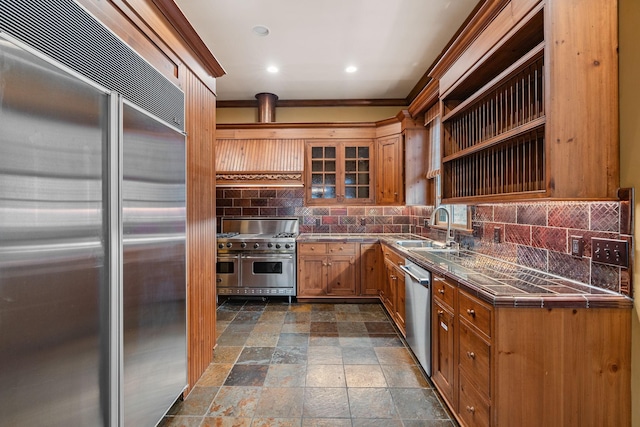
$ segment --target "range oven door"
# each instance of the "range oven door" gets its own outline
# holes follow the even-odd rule
[[[233,255],[223,254],[225,255],[218,255],[216,265],[216,283],[218,288],[235,288],[241,285],[239,276],[240,274],[239,261],[240,255],[237,254]]]
[[[286,288],[295,287],[295,256],[292,254],[254,254],[250,255],[241,255],[241,264],[242,286],[249,288]]]

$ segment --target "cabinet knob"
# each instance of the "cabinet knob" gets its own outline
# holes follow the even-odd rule
[[[473,414],[474,412],[475,414],[475,408],[472,406],[466,406],[467,413],[468,412]]]
[[[442,315],[445,313],[443,312],[445,311],[439,310],[437,311],[438,315]]]
[[[328,266],[332,266],[332,263],[330,262],[329,261]]]
[[[438,289],[438,293],[439,293],[443,295],[444,295],[445,291],[444,289]]]
[[[475,317],[475,310],[471,309],[467,309],[466,311],[469,316],[474,317]]]
[[[328,264],[323,262],[322,265],[324,266],[328,266],[326,265]]]
[[[467,351],[467,357],[471,359],[475,359],[475,354],[476,353],[472,352]]]

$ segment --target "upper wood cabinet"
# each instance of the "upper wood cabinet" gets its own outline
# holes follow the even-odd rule
[[[375,148],[373,140],[338,140],[306,142],[306,165],[305,169],[306,189],[306,201],[307,205],[332,204],[369,204],[374,202],[374,176],[373,167],[375,160]]]
[[[376,203],[380,205],[425,205],[427,201],[427,188],[426,169],[428,161],[428,147],[427,132],[424,126],[424,115],[419,115],[413,119],[406,110],[402,110],[388,125],[379,127],[377,142],[376,189]]]
[[[615,198],[619,184],[617,74],[617,3],[592,0],[573,2],[557,0],[511,0],[450,68],[440,76],[440,95],[443,135],[442,167],[443,199],[445,203],[456,203],[544,198],[578,199],[591,198]],[[598,37],[592,36],[597,27]]]
[[[382,138],[377,141],[377,165],[376,169],[377,183],[377,194],[376,200],[377,204],[400,204],[403,200],[403,176],[402,161],[403,157],[402,144],[402,140],[400,135],[396,135],[390,137]]]

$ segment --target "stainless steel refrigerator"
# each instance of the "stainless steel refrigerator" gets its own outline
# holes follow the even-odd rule
[[[185,208],[185,134],[128,101],[0,31],[0,413],[2,425],[93,426],[154,426],[186,386]]]

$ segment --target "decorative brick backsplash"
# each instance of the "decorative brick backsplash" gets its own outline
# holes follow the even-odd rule
[[[630,236],[622,234],[628,213],[623,202],[532,202],[528,203],[498,204],[472,206],[472,231],[456,231],[456,240],[462,244],[484,254],[537,269],[599,287],[629,294],[630,270],[591,262],[591,237],[632,240]],[[412,233],[443,241],[446,233],[442,229],[425,226],[425,221],[431,217],[433,206],[372,206],[314,207],[304,206],[304,188],[219,188],[217,192],[217,212],[218,230],[221,217],[248,216],[295,216],[300,218],[300,231],[304,233]],[[582,236],[584,243],[584,256],[579,259],[570,254],[570,236]],[[494,228],[500,228],[502,243],[493,243]]]
[[[631,293],[627,285],[630,279],[630,270],[591,262],[591,237],[622,239],[630,240],[629,236],[621,234],[621,220],[627,215],[623,210],[624,204],[620,202],[572,202],[568,201],[480,205],[472,206],[472,233],[456,232],[456,240],[462,244],[484,254],[537,269],[599,287],[623,293]],[[416,233],[424,236],[444,240],[444,233],[440,230],[436,230],[421,226],[431,213],[432,207],[413,207],[412,222]],[[581,236],[584,243],[584,256],[580,258],[572,256],[570,250],[570,236]],[[494,243],[494,231],[497,227],[501,231],[502,243]]]
[[[317,207],[304,206],[304,189],[278,188],[265,188],[261,189],[247,188],[235,188],[233,189],[218,189],[216,194],[217,200],[216,210],[219,230],[221,217],[250,216],[296,216],[300,218],[300,232],[305,233],[407,233],[411,232],[411,208],[399,206],[384,207],[380,206]]]

